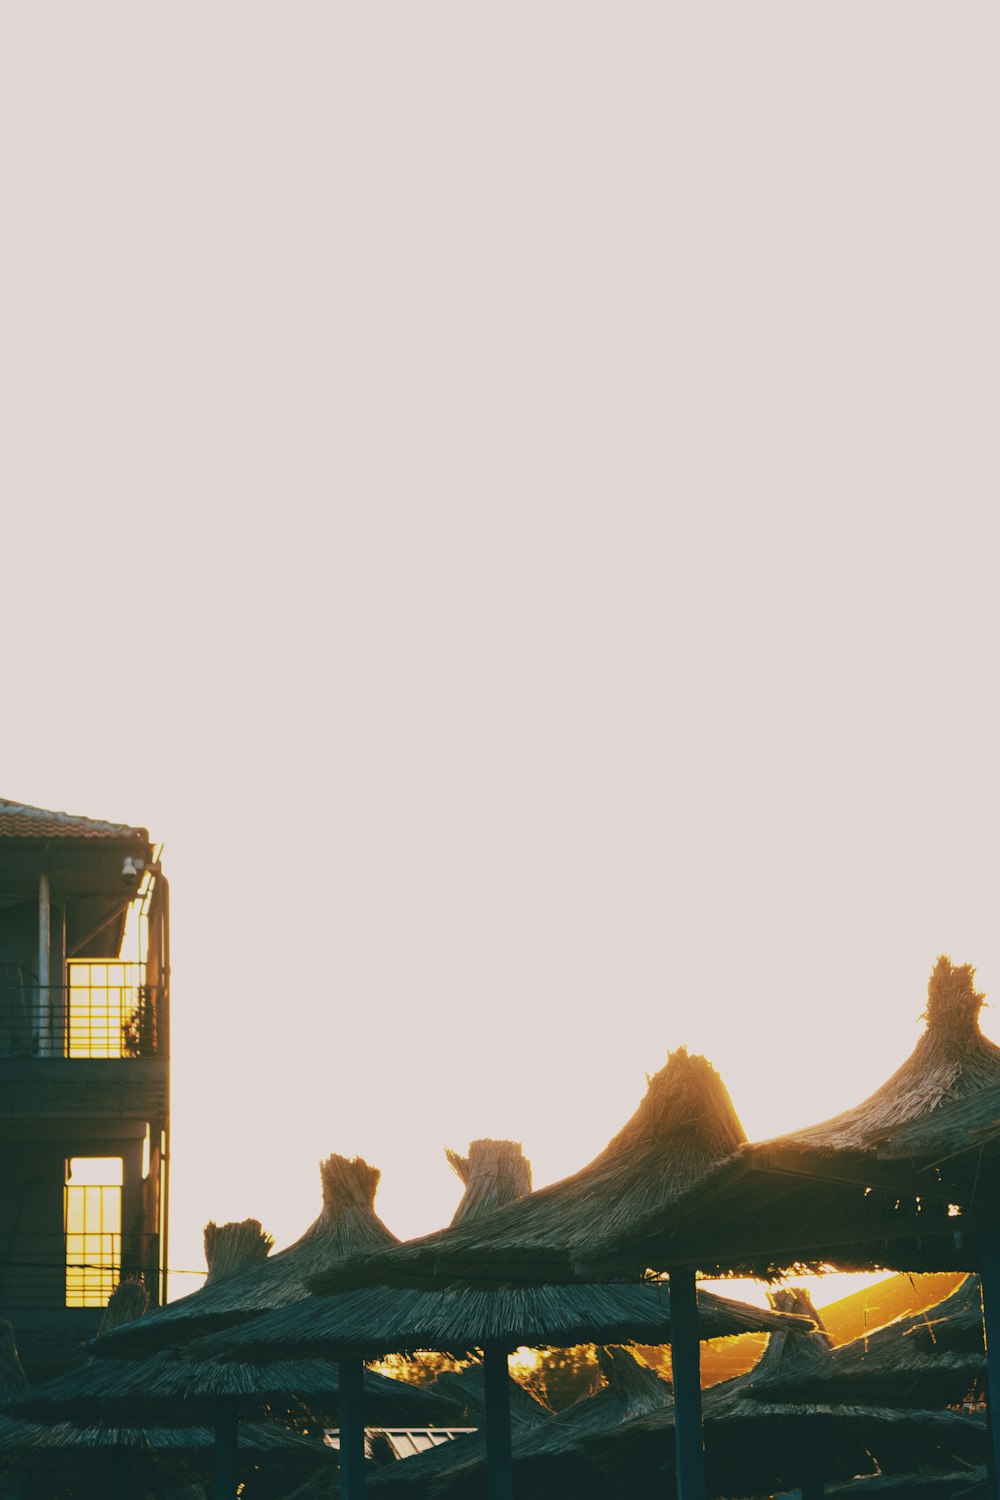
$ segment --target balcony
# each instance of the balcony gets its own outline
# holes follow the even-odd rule
[[[114,960],[69,961],[63,985],[40,986],[17,965],[0,964],[0,1140],[30,1139],[40,1131],[50,1136],[72,1121],[75,1128],[94,1130],[113,1125],[115,1135],[143,1134],[145,1122],[165,1119],[168,1108],[168,1059],[167,998],[164,986],[146,984],[143,964]]]
[[[0,1059],[148,1059],[166,1056],[165,1001],[163,986],[147,984],[142,963],[111,961],[69,961],[64,984],[42,986],[19,965],[0,964]]]

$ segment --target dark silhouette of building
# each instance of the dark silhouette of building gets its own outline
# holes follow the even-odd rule
[[[169,890],[147,830],[44,810],[0,799],[0,1315],[12,1323],[29,1377],[36,1380],[66,1369],[82,1342],[95,1334],[102,1310],[120,1278],[141,1275],[153,1302],[165,1301],[169,1146]]]

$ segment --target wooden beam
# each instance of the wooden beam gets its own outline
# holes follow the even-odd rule
[[[365,1438],[363,1389],[364,1365],[360,1358],[354,1357],[339,1361],[339,1389],[340,1495],[343,1500],[363,1500],[365,1489]]]
[[[488,1344],[484,1349],[484,1373],[488,1500],[513,1500],[508,1353],[504,1345]]]
[[[694,1271],[687,1267],[671,1267],[669,1271],[671,1322],[671,1355],[674,1393],[677,1500],[706,1500],[706,1486],[700,1374],[700,1336]]]
[[[954,1181],[941,1183],[933,1174],[930,1167],[918,1171],[893,1166],[887,1162],[866,1158],[819,1157],[812,1153],[781,1149],[753,1152],[750,1156],[750,1170],[766,1174],[789,1175],[823,1182],[870,1188],[893,1193],[899,1196],[921,1198],[927,1201],[971,1207],[977,1186],[975,1182],[969,1187]]]
[[[215,1426],[214,1473],[213,1500],[234,1500],[237,1495],[237,1463],[239,1418],[237,1406],[231,1401],[219,1402]]]
[[[980,1229],[979,1235],[980,1273],[987,1361],[988,1394],[990,1418],[989,1427],[991,1450],[991,1466],[993,1500],[997,1500],[997,1477],[1000,1473],[1000,1423],[997,1419],[1000,1411],[994,1411],[994,1394],[1000,1391],[1000,1229],[991,1226]]]

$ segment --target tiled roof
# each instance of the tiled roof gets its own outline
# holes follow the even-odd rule
[[[146,829],[103,821],[58,811],[52,811],[18,803],[0,798],[0,838],[53,838],[138,839],[148,843],[149,837]]]

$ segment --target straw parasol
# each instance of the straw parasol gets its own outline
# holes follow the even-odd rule
[[[481,1426],[485,1415],[485,1377],[482,1362],[476,1362],[459,1369],[441,1371],[427,1388],[456,1402],[471,1425]],[[552,1410],[511,1376],[509,1402],[512,1427],[536,1426],[552,1418]]]
[[[825,1263],[842,1269],[979,1270],[982,1211],[1000,1209],[1000,1049],[980,1033],[978,1018],[984,997],[975,990],[971,965],[956,966],[942,955],[929,980],[925,1031],[910,1057],[869,1099],[825,1122],[763,1142],[743,1145],[693,1190],[667,1208],[638,1209],[631,1223],[616,1230],[600,1224],[576,1236],[566,1250],[577,1275],[636,1272],[642,1266],[692,1262],[706,1271],[767,1275],[786,1269]]]
[[[172,1350],[163,1350],[145,1359],[93,1359],[81,1369],[23,1393],[14,1408],[19,1415],[52,1421],[70,1418],[80,1422],[113,1421],[116,1425],[213,1422],[216,1430],[217,1495],[234,1492],[236,1481],[237,1427],[241,1417],[259,1417],[267,1410],[300,1411],[302,1400],[332,1412],[343,1406],[343,1368],[325,1358],[273,1361],[260,1368],[250,1363],[216,1362],[203,1357],[195,1342]],[[454,1405],[445,1398],[360,1369],[358,1376],[368,1404],[382,1422],[430,1421],[454,1415]],[[242,1278],[245,1258],[256,1266],[270,1241],[255,1220],[208,1228],[205,1239],[210,1275],[205,1287],[227,1286]]]
[[[832,1357],[824,1331],[793,1325],[774,1336],[755,1370],[705,1391],[704,1412],[709,1493],[728,1495],[768,1493],[806,1483],[804,1494],[822,1494],[822,1473],[845,1479],[874,1467],[870,1452],[884,1469],[909,1473],[917,1460],[937,1469],[953,1469],[957,1461],[980,1462],[986,1442],[983,1418],[936,1411],[897,1410],[884,1405],[839,1405],[808,1400],[768,1403],[754,1398],[755,1381],[784,1371],[791,1385],[796,1371],[802,1377]],[[674,1471],[666,1457],[665,1439],[675,1420],[675,1411],[665,1405],[636,1420],[585,1436],[574,1456],[574,1474],[588,1463],[604,1477],[610,1495],[673,1493]],[[547,1492],[529,1483],[531,1439],[517,1452],[519,1492],[526,1499]],[[457,1474],[451,1487],[444,1484],[429,1494],[452,1500],[475,1491],[459,1483]],[[812,1308],[803,1294],[777,1294],[778,1307]]]
[[[648,1080],[647,1092],[633,1116],[589,1165],[562,1181],[525,1196],[490,1214],[466,1213],[449,1228],[368,1257],[356,1257],[315,1273],[309,1289],[322,1294],[366,1285],[435,1286],[451,1279],[504,1286],[518,1280],[533,1283],[575,1279],[568,1248],[577,1241],[623,1234],[639,1218],[670,1210],[671,1204],[709,1177],[718,1164],[732,1157],[747,1140],[722,1080],[706,1059],[681,1048],[669,1055],[666,1065]]]
[[[379,1358],[389,1353],[442,1350],[455,1354],[482,1349],[487,1381],[487,1435],[490,1445],[491,1493],[502,1495],[509,1490],[508,1352],[522,1345],[564,1347],[584,1342],[634,1342],[662,1345],[673,1338],[674,1315],[670,1291],[664,1282],[590,1284],[578,1283],[483,1288],[475,1286],[432,1290],[395,1286],[370,1286],[337,1295],[312,1298],[201,1342],[199,1347],[212,1359],[263,1359],[322,1352],[331,1357]],[[789,1319],[705,1294],[700,1301],[701,1337],[718,1337],[783,1327]],[[512,1171],[516,1159],[509,1151],[492,1156],[484,1148],[475,1158],[489,1174],[495,1192],[502,1189],[502,1168]],[[489,1194],[477,1193],[476,1202],[487,1223],[510,1210],[488,1211]],[[462,1216],[458,1233],[479,1223],[474,1211]],[[472,1176],[466,1183],[467,1194],[477,1192]]]
[[[220,1247],[216,1225],[207,1226],[205,1247],[211,1273],[204,1286],[197,1291],[100,1340],[94,1351],[104,1357],[130,1357],[190,1339],[211,1329],[229,1326],[274,1308],[284,1306],[306,1296],[306,1282],[315,1272],[341,1259],[398,1244],[398,1240],[374,1212],[374,1197],[381,1173],[360,1158],[349,1159],[333,1154],[320,1163],[322,1208],[318,1217],[295,1243],[276,1254],[267,1253],[274,1241],[267,1235],[267,1250],[257,1220],[244,1220],[246,1245],[241,1244],[231,1226]]]
[[[878,1402],[902,1406],[958,1406],[977,1384],[983,1386],[986,1368],[979,1280],[970,1275],[950,1296],[932,1308],[897,1319],[833,1351],[832,1357],[809,1372],[776,1371],[773,1375],[762,1374],[754,1383],[754,1393],[767,1401],[801,1397],[823,1401]]]
[[[606,1493],[606,1482],[580,1447],[586,1435],[608,1430],[672,1403],[671,1386],[624,1348],[599,1348],[598,1365],[602,1383],[598,1390],[582,1397],[557,1415],[519,1427],[513,1434],[513,1458],[518,1492],[583,1495],[596,1485],[598,1493]],[[477,1434],[379,1472],[373,1484],[374,1490],[425,1495],[441,1493],[481,1493],[484,1469],[484,1445],[481,1435]]]

